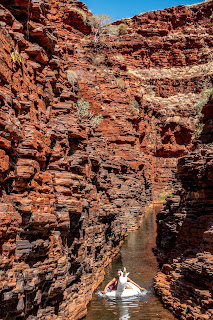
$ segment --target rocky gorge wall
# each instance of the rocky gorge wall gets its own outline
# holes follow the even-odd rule
[[[157,292],[162,298],[164,304],[178,315],[182,319],[213,319],[213,314],[212,310],[213,302],[213,289],[212,285],[213,275],[213,184],[213,148],[212,144],[213,140],[212,130],[213,124],[213,95],[202,110],[204,127],[199,139],[201,143],[197,150],[179,159],[177,169],[177,177],[180,181],[182,186],[175,195],[169,198],[163,210],[158,213],[157,218],[158,227],[157,246],[155,250],[158,260],[161,266],[161,270],[157,275],[155,279],[155,288]]]
[[[144,14],[118,22],[127,24],[128,30],[124,35],[103,35],[97,46],[94,42],[93,31],[86,21],[92,15],[82,2],[67,0],[62,1],[45,0],[0,0],[0,96],[1,100],[0,119],[0,240],[1,246],[0,271],[0,319],[81,319],[84,315],[93,291],[104,277],[104,268],[118,251],[127,231],[139,226],[145,206],[150,202],[157,200],[160,193],[170,191],[175,187],[175,170],[178,158],[194,148],[194,124],[197,118],[195,103],[200,100],[205,78],[209,81],[212,74],[212,1],[188,7],[182,6]],[[102,115],[103,119],[99,125],[94,126],[89,117],[81,114],[76,106],[83,101],[89,104],[93,117]]]

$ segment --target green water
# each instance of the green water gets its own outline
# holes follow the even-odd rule
[[[141,228],[134,232],[130,233],[127,239],[124,243],[119,254],[113,261],[111,265],[107,268],[104,282],[99,287],[94,294],[93,298],[88,307],[88,313],[85,320],[125,320],[129,319],[140,320],[174,320],[175,318],[170,312],[163,307],[159,299],[155,294],[153,288],[153,279],[158,269],[156,260],[152,252],[152,247],[155,247],[156,227],[155,217],[156,218],[157,207],[146,212]],[[117,269],[125,266],[130,273],[129,277],[148,291],[145,295],[135,298],[132,300],[108,300],[101,297],[98,294],[105,286],[116,274]]]

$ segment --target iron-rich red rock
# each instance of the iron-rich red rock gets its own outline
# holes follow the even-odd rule
[[[157,292],[162,298],[164,304],[178,315],[182,319],[212,319],[213,315],[212,308],[213,299],[212,298],[213,289],[212,285],[213,275],[213,196],[213,150],[211,145],[213,141],[213,136],[210,131],[207,133],[206,127],[211,124],[210,120],[213,116],[212,109],[212,97],[202,109],[204,126],[199,139],[209,143],[200,145],[197,150],[179,159],[177,169],[177,177],[181,183],[182,187],[178,190],[177,194],[169,199],[164,208],[157,216],[158,227],[157,246],[155,250],[158,260],[162,268],[155,278],[155,288]]]
[[[200,98],[203,76],[211,74],[212,25],[211,20],[212,0],[197,5],[186,7],[182,6],[144,14],[120,21],[128,26],[127,34],[118,36],[103,35],[98,43],[94,43],[94,36],[87,20],[91,14],[82,2],[69,0],[8,1],[2,0],[0,6],[0,56],[1,60],[0,75],[0,193],[1,197],[0,210],[0,270],[0,319],[81,319],[86,313],[86,307],[95,289],[103,279],[105,267],[119,250],[127,231],[139,227],[145,206],[150,202],[158,199],[159,194],[173,189],[177,159],[193,149],[194,120],[196,116],[194,105]],[[96,116],[101,114],[104,120],[94,128],[88,116],[80,116],[75,104],[82,99],[89,103],[91,112]],[[210,125],[207,108],[205,112],[205,129],[207,134]],[[211,229],[205,231],[207,247],[211,245]],[[183,270],[192,269],[192,264],[186,263]],[[207,156],[199,155],[202,163]],[[165,273],[170,272],[169,261]],[[205,255],[197,259],[207,259]],[[205,273],[210,273],[207,267]]]

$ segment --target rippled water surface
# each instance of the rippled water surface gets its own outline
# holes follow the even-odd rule
[[[127,239],[121,249],[120,253],[113,261],[111,265],[107,268],[104,282],[100,286],[93,295],[93,298],[88,307],[88,312],[86,320],[124,320],[128,319],[143,320],[156,320],[160,319],[165,320],[174,320],[174,317],[168,310],[164,309],[161,303],[154,293],[153,286],[153,279],[157,271],[157,263],[151,248],[155,246],[156,228],[155,220],[157,208],[151,210],[146,212],[143,223],[140,229],[134,232],[130,233]],[[98,294],[105,286],[116,274],[117,269],[122,267],[125,266],[130,273],[129,277],[147,290],[146,294],[137,298],[129,300],[108,300],[101,297]]]

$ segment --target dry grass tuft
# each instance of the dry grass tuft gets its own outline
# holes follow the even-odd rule
[[[123,23],[122,23],[117,26],[118,30],[118,34],[119,36],[127,34],[128,32],[129,27],[125,24]]]
[[[119,61],[122,61],[122,63],[125,59],[123,55],[122,54],[118,54],[114,56],[115,59]]]
[[[140,70],[138,69],[128,69],[129,74],[130,74],[138,78],[143,80],[152,79],[184,79],[196,77],[200,76],[200,77],[209,75],[213,74],[213,62],[207,62],[209,63],[198,65],[189,66],[183,67],[161,68],[153,68]]]
[[[72,85],[73,87],[76,82],[77,84],[78,78],[78,77],[75,71],[71,70],[67,70],[67,79]]]
[[[79,8],[75,7],[71,7],[73,6],[69,7],[70,10],[82,16],[82,18],[85,25],[87,22],[87,15],[85,11]]]
[[[92,64],[96,65],[94,66],[99,66],[105,64],[106,58],[106,56],[102,54],[99,54],[95,55],[92,59]]]
[[[124,90],[126,88],[126,84],[124,80],[122,78],[118,78],[115,80],[116,84],[116,85],[119,89]]]

